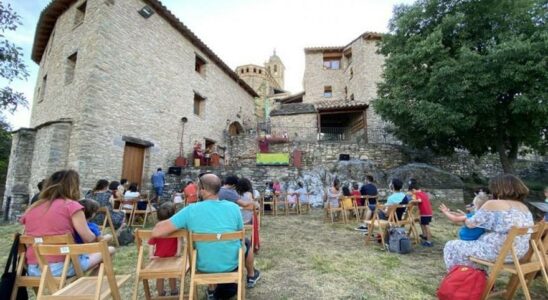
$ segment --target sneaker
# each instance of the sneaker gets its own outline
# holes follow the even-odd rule
[[[216,300],[214,293],[215,293],[215,290],[212,290],[206,289],[206,300]]]
[[[422,240],[426,240],[426,236],[425,236],[421,234],[419,236]]]
[[[430,241],[424,241],[420,244],[423,246],[428,247],[433,247],[433,243]]]
[[[367,232],[367,226],[363,225],[361,225],[359,226],[353,230],[359,231],[363,231]]]
[[[254,272],[254,276],[252,277],[247,277],[247,288],[252,288],[256,285],[257,281],[261,278],[261,273],[258,271],[260,270],[255,269]]]
[[[175,296],[179,295],[179,289],[173,289],[175,290],[171,290],[170,295],[171,296]]]

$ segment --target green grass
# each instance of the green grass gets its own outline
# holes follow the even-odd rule
[[[456,238],[458,226],[451,224],[438,214],[431,226],[434,237],[434,247],[430,248],[415,246],[412,254],[402,255],[384,252],[377,243],[370,243],[366,248],[362,234],[353,230],[356,224],[334,225],[322,222],[322,211],[318,209],[308,215],[292,216],[264,216],[261,231],[261,239],[262,247],[255,261],[256,267],[262,271],[262,278],[255,288],[246,290],[247,299],[435,299],[436,290],[445,273],[445,266],[443,260],[443,246],[447,240]],[[134,274],[136,262],[136,246],[119,247],[113,261],[116,274]],[[4,264],[10,247],[13,232],[22,230],[20,226],[14,225],[0,226],[0,268]],[[531,290],[532,299],[542,299],[547,291],[540,280],[536,280]],[[131,278],[122,289],[123,299],[130,299],[134,282]],[[507,277],[500,277],[500,288],[507,281]],[[515,299],[522,299],[521,292]],[[142,286],[139,291],[142,297]]]

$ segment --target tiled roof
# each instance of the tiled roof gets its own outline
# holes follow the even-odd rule
[[[325,100],[323,101],[315,102],[314,105],[317,110],[326,110],[337,109],[358,108],[362,107],[364,108],[368,107],[368,104],[364,102],[359,101],[341,100]]]
[[[290,95],[287,97],[279,99],[276,101],[287,104],[292,103],[302,103],[302,99],[305,94],[305,92],[303,91],[301,92],[296,94]]]
[[[144,0],[145,3],[151,6],[154,10],[177,30],[197,48],[201,51],[223,71],[236,82],[253,97],[258,97],[258,94],[233,71],[202,41],[168,9],[158,0]],[[77,0],[52,0],[43,10],[40,15],[37,25],[31,56],[32,60],[39,64],[44,51],[45,51],[48,41],[57,20],[70,6],[74,4]]]
[[[342,51],[356,41],[357,39],[362,38],[369,40],[381,39],[382,38],[382,34],[377,32],[365,32],[359,36],[346,45],[344,46],[335,46],[329,47],[331,46],[315,47],[308,47],[304,48],[305,52],[329,51]]]
[[[270,116],[275,116],[290,115],[299,114],[316,113],[316,109],[315,109],[313,104],[307,103],[293,103],[289,104],[282,104],[280,108],[272,110],[270,113]]]

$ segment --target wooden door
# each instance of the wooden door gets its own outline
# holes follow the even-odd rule
[[[126,143],[124,151],[123,163],[122,178],[126,178],[129,182],[138,184],[141,189],[144,158],[145,147],[136,144]]]

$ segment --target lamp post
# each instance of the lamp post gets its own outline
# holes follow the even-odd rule
[[[182,129],[180,141],[180,150],[179,155],[176,159],[175,161],[175,165],[178,167],[186,167],[187,163],[187,161],[185,157],[184,156],[183,150],[184,138],[184,131],[185,123],[189,120],[185,117],[182,117],[181,119],[182,125]]]

